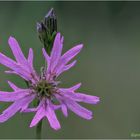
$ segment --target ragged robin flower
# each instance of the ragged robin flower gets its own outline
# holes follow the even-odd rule
[[[6,71],[6,73],[10,73],[18,75],[28,82],[28,89],[23,89],[18,87],[10,81],[8,82],[10,86],[13,90],[12,92],[8,92],[0,91],[0,101],[5,102],[14,102],[5,110],[4,110],[0,116],[0,122],[5,122],[19,111],[22,112],[35,112],[36,114],[31,122],[30,127],[37,125],[42,119],[47,118],[51,127],[56,130],[60,129],[60,124],[56,116],[55,111],[57,109],[61,109],[64,115],[68,117],[68,109],[76,114],[81,117],[88,120],[92,118],[92,112],[85,108],[78,103],[82,102],[90,104],[97,104],[99,101],[99,97],[85,94],[75,91],[82,85],[79,83],[72,87],[68,88],[60,88],[60,81],[57,81],[59,75],[73,67],[76,63],[76,60],[70,62],[81,50],[84,46],[81,44],[74,47],[62,55],[62,50],[64,38],[62,37],[60,33],[57,33],[54,41],[52,50],[49,56],[43,47],[42,51],[48,67],[42,67],[40,76],[34,69],[33,64],[33,51],[31,47],[29,51],[28,58],[26,59],[17,41],[12,37],[9,38],[9,45],[15,57],[16,61],[8,57],[1,53],[0,54],[0,63],[10,69],[9,71]],[[31,107],[30,104],[37,99],[39,103],[36,107]]]

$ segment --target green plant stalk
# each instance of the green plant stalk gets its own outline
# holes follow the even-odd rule
[[[42,126],[42,121],[44,120],[41,120],[38,124],[36,128],[36,139],[41,139]]]
[[[39,38],[42,43],[43,43],[44,47],[44,48],[48,54],[49,55],[50,55],[52,48],[55,36],[56,36],[57,31],[57,27],[56,16],[53,9],[51,9],[49,13],[48,11],[49,15],[47,13],[47,17],[46,15],[45,19],[47,22],[38,23],[37,27],[38,25],[38,28]],[[41,135],[42,127],[43,119],[37,124],[36,131],[36,139],[41,139]],[[39,104],[39,99],[37,102],[33,102],[35,103],[34,106],[38,106]],[[44,69],[45,67],[45,71],[47,69],[47,65],[45,61]]]

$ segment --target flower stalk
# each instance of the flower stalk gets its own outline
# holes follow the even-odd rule
[[[44,19],[45,20],[39,23],[37,23],[37,30],[39,38],[41,42],[42,43],[43,43],[44,48],[49,55],[50,55],[52,48],[53,44],[57,31],[57,21],[55,12],[53,8],[51,8],[47,14]],[[36,132],[36,137],[37,139],[41,139],[41,137],[42,123],[43,119],[42,118],[38,124],[37,123]],[[37,102],[37,107],[39,104],[39,102]],[[45,70],[46,68],[46,62],[45,64]]]
[[[41,138],[42,126],[42,121],[44,120],[40,120],[40,121],[37,126],[36,129],[36,139],[41,139],[42,137]]]

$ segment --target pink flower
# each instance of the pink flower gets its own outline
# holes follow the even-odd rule
[[[69,109],[81,117],[88,120],[92,118],[92,112],[81,106],[78,102],[82,102],[90,104],[97,104],[99,101],[99,97],[95,96],[88,95],[81,93],[75,91],[82,85],[78,84],[70,88],[59,88],[59,83],[56,78],[63,72],[68,70],[76,64],[76,60],[70,63],[69,63],[81,50],[83,46],[82,44],[76,46],[71,49],[62,55],[62,51],[63,43],[64,38],[58,33],[57,33],[50,56],[47,53],[44,48],[42,49],[45,59],[47,63],[47,67],[43,68],[40,76],[35,72],[33,65],[33,51],[30,47],[28,58],[26,59],[19,46],[18,42],[12,37],[10,37],[8,42],[13,53],[15,57],[16,61],[13,60],[1,53],[0,54],[0,63],[9,68],[10,68],[10,71],[6,71],[6,73],[10,73],[18,75],[24,79],[29,82],[29,87],[26,89],[22,89],[18,87],[11,82],[8,82],[10,86],[13,90],[13,92],[6,92],[0,91],[0,101],[7,102],[13,102],[13,104],[4,111],[2,113],[0,116],[0,122],[5,122],[14,115],[17,111],[24,112],[36,112],[36,113],[30,125],[31,128],[36,125],[39,121],[45,117],[47,118],[51,127],[56,130],[60,129],[60,125],[55,113],[55,109],[61,109],[64,115],[68,117],[68,109]],[[39,105],[36,107],[30,107],[30,103],[35,99],[39,99]],[[57,99],[58,103],[55,102]]]

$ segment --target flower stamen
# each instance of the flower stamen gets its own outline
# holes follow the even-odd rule
[[[55,87],[57,85],[52,84],[54,83],[49,83],[49,82],[45,80],[42,80],[38,82],[34,89],[35,89],[36,92],[39,97],[45,97],[50,98],[53,93],[54,93]]]

